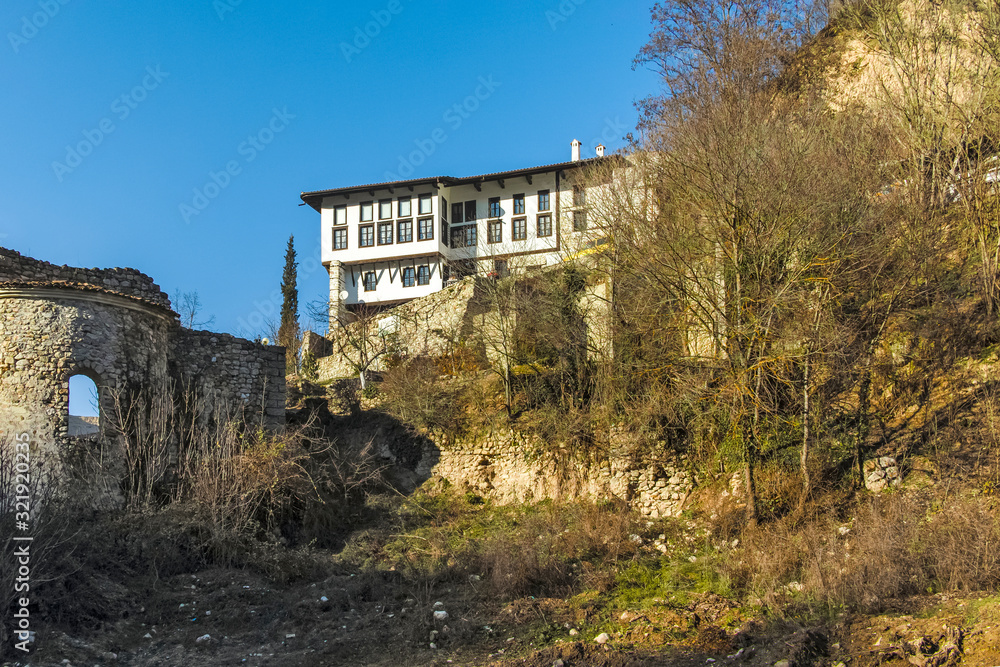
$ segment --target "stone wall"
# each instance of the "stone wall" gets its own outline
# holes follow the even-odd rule
[[[70,436],[69,403],[69,377],[81,374],[90,377],[98,387],[101,417],[99,427],[105,435],[113,434],[111,415],[115,406],[141,390],[148,396],[161,396],[176,389],[183,389],[207,404],[242,408],[243,413],[272,432],[284,430],[284,348],[267,347],[231,336],[183,329],[166,296],[148,277],[131,269],[77,269],[54,266],[0,247],[0,438],[28,433],[37,450],[61,456],[76,443]]]
[[[406,356],[441,355],[453,343],[471,338],[475,325],[474,317],[481,313],[482,297],[475,278],[467,278],[434,294],[407,303],[348,325],[348,331],[334,329],[328,337],[331,342],[331,354],[318,360],[320,381],[356,376],[355,368],[359,357],[356,347],[350,341],[359,337],[362,325],[370,328],[369,339],[374,340],[376,347],[392,349]],[[383,370],[383,357],[369,368],[373,371]]]
[[[501,502],[536,502],[544,499],[571,500],[579,498],[600,499],[618,498],[628,503],[633,509],[652,518],[679,516],[698,480],[685,455],[678,456],[659,442],[650,447],[640,447],[628,436],[614,435],[610,451],[585,455],[551,447],[530,436],[508,431],[491,435],[474,442],[445,444],[426,451],[416,471],[421,477],[439,476],[468,491]]]
[[[61,266],[24,256],[17,252],[6,248],[0,248],[0,284],[9,283],[25,284],[68,283],[137,298],[154,305],[169,309],[170,303],[168,296],[154,283],[153,279],[134,269],[126,268],[100,269],[89,269]]]
[[[284,379],[285,367],[285,348],[277,346],[264,346],[226,334],[180,329],[173,336],[170,360],[172,376],[181,382],[183,388],[193,388],[198,396],[208,404],[241,408],[249,419],[262,423],[269,431],[283,430],[286,388]]]

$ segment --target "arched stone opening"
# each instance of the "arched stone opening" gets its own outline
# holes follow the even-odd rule
[[[93,374],[85,372],[78,372],[68,377],[68,405],[69,437],[89,437],[98,435],[101,430],[103,416],[102,399],[99,380]]]

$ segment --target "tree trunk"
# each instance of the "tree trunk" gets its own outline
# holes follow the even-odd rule
[[[803,405],[803,439],[800,457],[800,464],[803,486],[796,514],[801,514],[804,510],[806,502],[811,492],[811,482],[808,464],[810,433],[810,358],[807,350],[804,366]]]

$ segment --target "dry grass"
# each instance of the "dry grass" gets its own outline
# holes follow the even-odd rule
[[[818,517],[797,525],[788,519],[745,533],[743,543],[728,567],[730,576],[744,592],[774,607],[797,597],[835,606],[844,606],[869,612],[880,611],[894,598],[921,593],[990,590],[1000,586],[1000,511],[995,501],[983,497],[954,498],[941,502],[899,493],[882,496],[866,496],[853,508],[852,517],[846,521]]]

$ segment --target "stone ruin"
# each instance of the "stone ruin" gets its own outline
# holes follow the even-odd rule
[[[108,415],[134,395],[164,392],[198,398],[201,407],[223,405],[254,426],[274,433],[285,430],[285,348],[263,345],[224,334],[184,329],[166,294],[149,277],[131,268],[87,269],[59,266],[0,247],[0,439],[29,436],[33,450],[60,456],[76,441],[74,434],[89,430],[79,419],[71,425],[69,413],[69,378],[84,374],[96,383],[100,416],[92,428],[107,436],[113,427]]]

